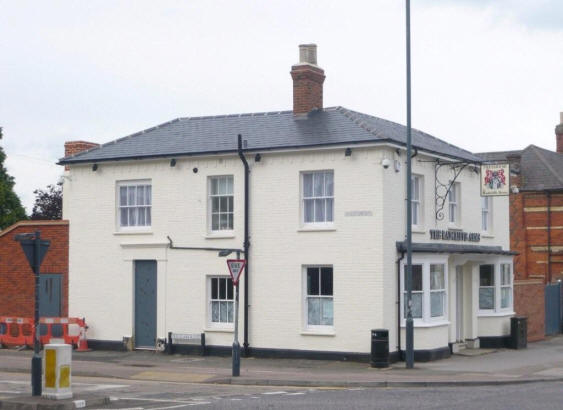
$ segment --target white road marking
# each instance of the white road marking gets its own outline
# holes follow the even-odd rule
[[[0,393],[5,394],[23,394],[23,392],[11,391],[0,391]]]
[[[128,400],[143,401],[159,403],[180,403],[184,405],[191,405],[200,403],[204,403],[203,402],[193,403],[192,399],[188,400],[184,400],[162,399],[156,399],[137,397],[132,398],[130,397],[120,397],[117,399],[122,400]],[[179,406],[174,406],[177,407],[181,407]]]
[[[287,395],[292,396],[300,395],[304,395],[307,393],[303,392],[296,392],[292,393],[287,393]]]
[[[239,398],[232,398],[231,401],[240,401],[243,399]]]
[[[285,394],[288,392],[282,391],[276,391],[272,392],[265,392],[261,394],[263,395],[276,395]]]

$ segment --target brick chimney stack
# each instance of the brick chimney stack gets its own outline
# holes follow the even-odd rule
[[[560,123],[555,127],[556,141],[556,149],[557,153],[563,153],[563,112],[561,112],[560,115]]]
[[[100,144],[84,141],[68,141],[64,143],[65,153],[65,157],[77,154],[83,151],[90,150],[88,149],[99,147]],[[65,165],[65,170],[69,170],[69,166]]]
[[[323,83],[325,79],[324,70],[317,66],[317,46],[314,44],[299,45],[300,62],[292,66],[291,74],[293,81],[293,115],[306,114],[315,109],[323,109]]]

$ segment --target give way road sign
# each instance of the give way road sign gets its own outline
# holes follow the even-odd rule
[[[227,263],[232,280],[234,285],[237,286],[238,282],[246,263],[246,260],[242,259],[229,259],[228,258]]]

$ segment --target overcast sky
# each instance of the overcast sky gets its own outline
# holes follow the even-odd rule
[[[0,142],[8,154],[7,169],[16,179],[16,191],[30,213],[33,202],[33,190],[56,182],[63,169],[54,163],[62,156],[64,141],[80,139],[103,143],[178,117],[285,110],[292,109],[291,65],[298,61],[298,43],[318,43],[318,62],[327,75],[324,91],[325,106],[342,106],[405,124],[405,71],[404,0],[387,0],[181,1],[0,1],[0,124],[4,129],[4,139]],[[554,128],[563,109],[563,0],[412,0],[412,38],[413,126],[474,152],[519,149],[532,143],[550,150],[555,148]]]

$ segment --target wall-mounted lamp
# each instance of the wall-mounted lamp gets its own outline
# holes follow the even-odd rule
[[[511,190],[513,194],[517,194],[519,193],[519,189],[518,186],[514,185],[512,185],[511,188]]]
[[[255,156],[254,161],[256,162],[260,162],[261,160],[261,154],[259,153],[258,152]]]
[[[92,171],[95,171],[93,172],[97,171],[98,167],[98,164],[94,163],[92,166]]]
[[[170,160],[170,167],[175,167],[176,163],[176,158],[175,160],[174,158]]]
[[[352,154],[352,152],[351,147],[350,149],[349,147],[345,149],[345,155],[346,157],[350,157]]]

